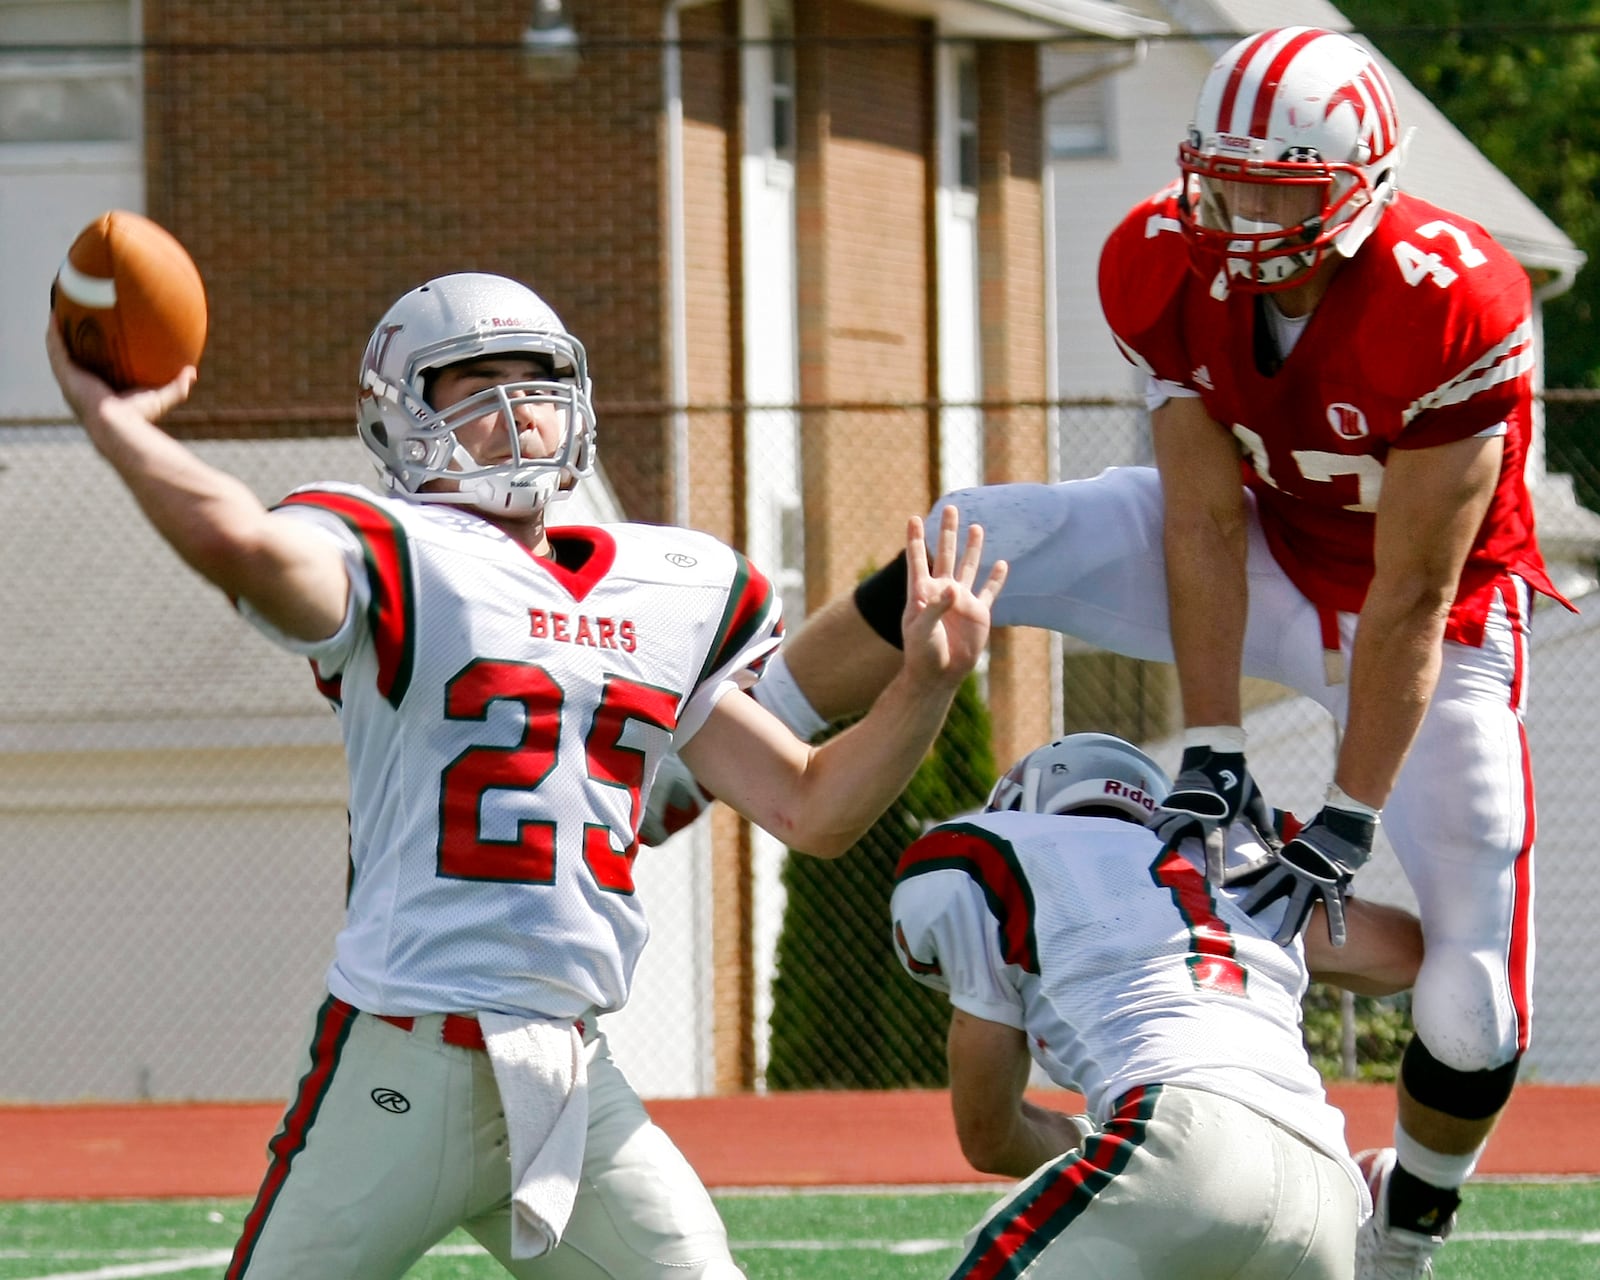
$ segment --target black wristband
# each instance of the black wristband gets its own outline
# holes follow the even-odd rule
[[[886,642],[897,649],[903,649],[901,623],[907,600],[906,556],[903,550],[888,564],[862,580],[856,588],[853,597],[856,608],[870,628]]]

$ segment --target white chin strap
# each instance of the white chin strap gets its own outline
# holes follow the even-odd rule
[[[558,493],[560,476],[558,472],[548,467],[501,473],[479,479],[471,485],[475,506],[486,513],[515,516],[532,514],[542,509]]]
[[[1306,254],[1290,254],[1261,261],[1253,261],[1247,258],[1229,258],[1229,270],[1233,275],[1262,284],[1279,284],[1313,265]],[[1232,230],[1239,235],[1262,236],[1283,231],[1282,225],[1272,222],[1263,222],[1236,216],[1232,218]],[[1275,241],[1255,241],[1255,246],[1260,249],[1274,249],[1283,243],[1281,238]],[[1240,241],[1229,247],[1243,252],[1250,242]]]
[[[1379,190],[1338,235],[1334,242],[1336,250],[1345,258],[1352,258],[1370,235],[1384,210],[1397,194],[1393,181],[1383,183]]]
[[[464,477],[460,482],[460,493],[476,509],[491,515],[516,516],[531,514],[543,508],[559,491],[561,476],[560,469],[552,466],[528,466],[519,468],[503,467],[477,477]],[[477,470],[480,464],[460,444],[456,444],[452,459],[464,470]]]

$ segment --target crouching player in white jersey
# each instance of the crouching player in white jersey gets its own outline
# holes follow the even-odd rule
[[[1301,1002],[1310,975],[1371,995],[1409,987],[1422,960],[1421,930],[1413,915],[1360,901],[1347,901],[1348,946],[1336,950],[1319,927],[1283,947],[1272,941],[1276,920],[1245,914],[1235,894],[1207,883],[1201,839],[1167,842],[1143,825],[1171,787],[1159,766],[1135,746],[1107,734],[1067,735],[1025,756],[997,784],[982,815],[943,823],[913,843],[899,861],[891,903],[895,950],[911,977],[948,995],[953,1009],[948,1041],[951,1101],[962,1150],[977,1169],[1023,1179],[969,1236],[954,1277],[1102,1280],[1351,1280],[1358,1226],[1372,1208],[1365,1181],[1348,1153],[1341,1114],[1330,1105],[1302,1043]],[[1025,1100],[1031,1055],[1055,1083],[1083,1091],[1090,1115],[1072,1117]],[[1255,830],[1241,820],[1229,830],[1228,858],[1237,866],[1272,863]]]
[[[299,1089],[269,1150],[271,1163],[226,1275],[232,1280],[374,1280],[401,1275],[444,1235],[463,1225],[514,1275],[554,1280],[737,1276],[724,1228],[703,1186],[610,1060],[594,1018],[625,1003],[647,929],[631,876],[642,806],[662,757],[672,748],[726,801],[794,847],[826,857],[844,852],[901,790],[937,734],[955,689],[980,655],[1003,570],[973,591],[978,551],[957,555],[953,515],[928,562],[920,520],[911,520],[903,674],[854,729],[813,750],[749,697],[724,695],[748,684],[779,638],[778,595],[742,556],[707,535],[660,527],[546,528],[545,508],[593,470],[594,422],[585,350],[536,293],[504,277],[467,273],[435,279],[399,298],[374,331],[362,364],[358,423],[388,493],[333,483],[294,491],[275,512],[153,424],[190,393],[192,368],[165,387],[120,395],[71,361],[52,326],[48,355],[68,401],[161,535],[269,637],[309,659],[341,722],[349,768],[350,874],[347,909]]]

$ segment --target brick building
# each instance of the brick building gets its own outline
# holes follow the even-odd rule
[[[981,456],[963,479],[1043,478],[1049,466],[1042,413],[989,411],[976,428],[982,447],[952,441],[933,400],[1041,401],[1047,391],[1038,47],[1017,39],[1073,34],[1075,21],[1108,30],[1151,28],[1110,5],[897,0],[889,4],[572,0],[562,13],[579,42],[577,60],[545,67],[525,49],[528,0],[343,5],[144,0],[145,211],[180,234],[204,269],[215,313],[205,378],[186,418],[191,429],[245,434],[344,429],[350,373],[374,316],[416,280],[450,270],[482,268],[529,280],[591,348],[605,472],[629,518],[693,524],[741,545],[815,608],[898,544],[900,521],[945,489],[945,451]],[[1000,636],[990,686],[1003,758],[1048,731],[1044,637]],[[800,403],[807,412],[751,414],[740,405]],[[822,406],[916,405],[898,414]]]
[[[51,517],[47,493],[27,481],[42,468],[90,476],[99,505],[120,502],[62,412],[36,341],[48,279],[75,230],[107,206],[143,210],[185,241],[206,276],[213,321],[198,392],[171,425],[251,475],[266,497],[298,480],[362,471],[349,428],[354,373],[368,330],[393,298],[426,276],[470,268],[524,278],[550,300],[590,350],[602,433],[598,510],[701,527],[740,546],[779,581],[796,616],[841,592],[898,546],[904,519],[953,484],[1049,476],[1040,40],[1136,35],[1162,26],[1099,0],[565,0],[312,3],[308,0],[0,0],[0,176],[1,287],[42,304],[0,319],[0,492],[20,536]],[[120,514],[115,543],[56,541],[56,570],[16,559],[0,587],[30,605],[5,623],[18,664],[0,698],[11,834],[51,870],[40,894],[84,894],[84,940],[51,942],[20,894],[13,938],[125,976],[126,989],[75,982],[69,1047],[0,1070],[20,1096],[271,1094],[308,986],[319,977],[336,905],[281,865],[285,838],[310,862],[342,850],[336,734],[296,665],[267,654]],[[657,915],[657,951],[695,971],[654,1003],[688,1038],[693,1079],[640,1084],[656,1094],[746,1087],[759,1075],[763,928],[755,919],[782,852],[724,812],[697,829],[696,878],[713,901],[703,930],[694,905]],[[233,1023],[226,992],[252,980],[243,926],[205,937],[130,919],[125,897],[97,890],[145,859],[214,910],[232,899],[229,872],[208,858],[221,823],[238,864],[269,877],[238,909],[278,912],[257,930],[263,954],[284,971],[282,1004]],[[1052,725],[1048,638],[997,636],[987,676],[1001,759],[1039,741]],[[32,1027],[60,998],[34,959],[14,965],[10,1016]],[[189,617],[215,648],[175,663],[167,627]],[[178,978],[155,994],[132,976],[149,970],[153,937]],[[197,1026],[212,1027],[227,1049],[185,1043]],[[68,1057],[86,1063],[81,1079],[48,1067]],[[147,911],[184,913],[158,893]]]

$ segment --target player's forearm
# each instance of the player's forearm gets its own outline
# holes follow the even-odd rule
[[[1394,451],[1389,459],[1377,510],[1374,538],[1375,572],[1362,608],[1352,656],[1349,712],[1334,779],[1352,798],[1379,809],[1387,800],[1437,684],[1444,631],[1463,568],[1493,498],[1503,459],[1502,437],[1481,435],[1434,448]]]
[[[1348,934],[1346,945],[1335,949],[1327,936],[1324,907],[1319,902],[1305,932],[1307,967],[1313,979],[1368,996],[1385,996],[1413,987],[1423,956],[1423,939],[1419,920],[1414,914],[1397,907],[1350,898],[1345,902],[1345,918]]]
[[[1027,1143],[1033,1150],[1018,1150],[1017,1168],[1011,1170],[1014,1176],[1024,1176],[1045,1162],[1081,1146],[1083,1136],[1074,1120],[1063,1112],[1035,1105],[1024,1099],[1021,1105],[1020,1118],[1028,1133]]]
[[[902,651],[883,640],[864,620],[851,595],[835,599],[811,617],[783,644],[784,659],[797,685],[819,715],[830,722],[867,710],[898,673],[902,663]],[[897,568],[903,581],[904,569]]]
[[[224,590],[237,595],[239,552],[267,517],[262,503],[244,483],[204,462],[188,448],[120,401],[110,400],[84,422],[94,446],[113,467],[154,528],[193,569]]]
[[[1165,536],[1170,626],[1185,725],[1242,724],[1240,677],[1248,599],[1245,566],[1245,528],[1226,529],[1208,520],[1167,525]]]
[[[1027,1177],[1045,1163],[1080,1146],[1081,1134],[1068,1115],[1022,1101],[1018,1112],[1014,1114],[1011,1128],[1004,1138],[989,1145],[964,1147],[964,1153],[974,1168],[982,1172],[1017,1178]]]
[[[1163,488],[1163,534],[1171,635],[1186,725],[1241,724],[1240,677],[1248,602],[1247,564],[1249,511],[1240,479],[1238,454],[1233,439],[1209,414],[1197,398],[1177,398],[1157,408],[1152,415],[1152,439]]]
[[[1386,803],[1436,687],[1449,597],[1443,591],[1423,587],[1398,593],[1376,590],[1370,592],[1359,623],[1352,656],[1349,711],[1333,780],[1351,797],[1379,809]]]
[[[798,803],[792,810],[792,828],[786,833],[774,831],[795,849],[821,857],[837,857],[852,846],[904,790],[939,734],[959,683],[921,681],[902,670],[880,695],[867,715],[842,733],[813,750]]]
[[[1032,1104],[1023,1096],[1032,1068],[1024,1030],[990,1021],[954,1008],[947,1043],[952,1112],[964,1156],[979,1171],[1023,1178],[1049,1160],[1078,1145],[1082,1134],[1068,1115]]]

